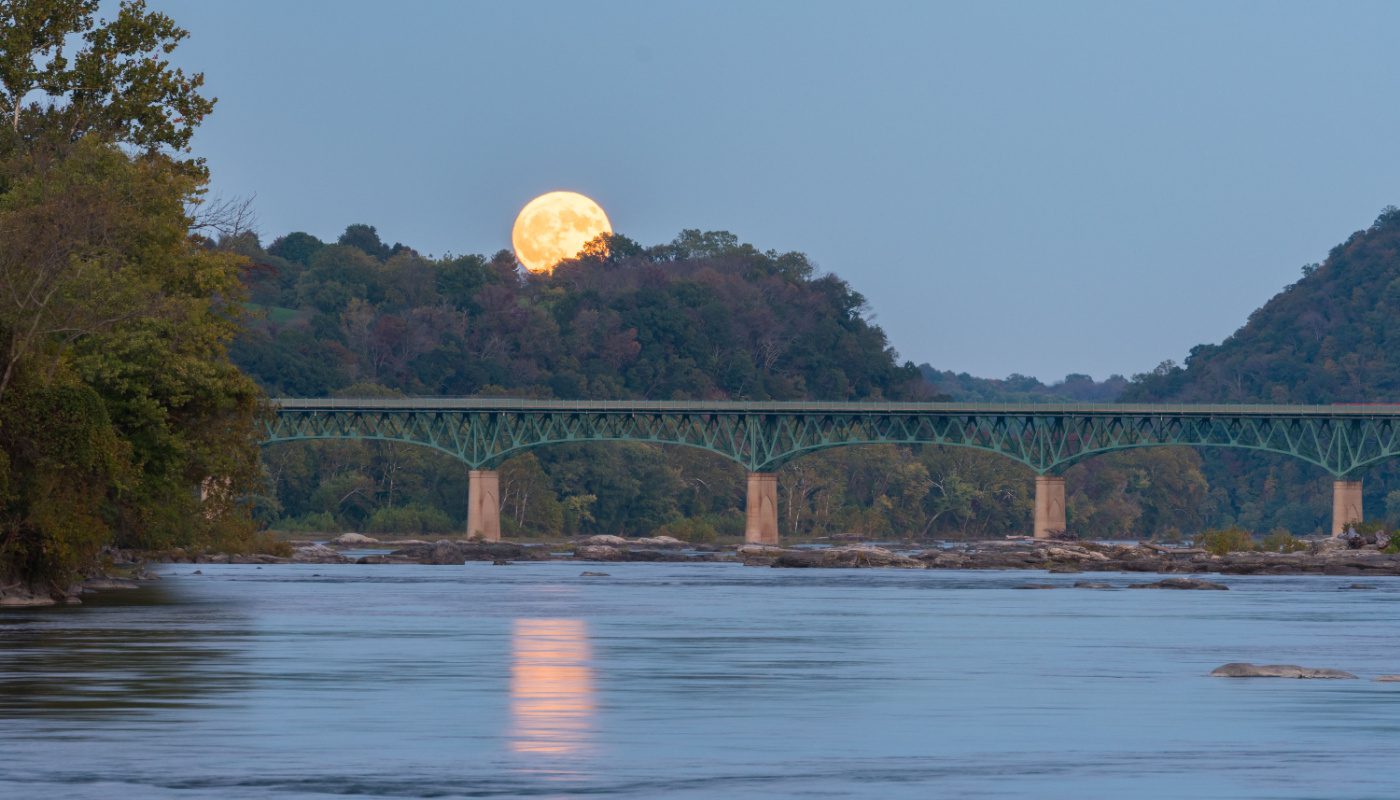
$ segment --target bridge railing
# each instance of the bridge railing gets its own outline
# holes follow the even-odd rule
[[[446,397],[382,397],[378,398],[273,398],[269,403],[284,410],[358,410],[452,411],[457,410],[516,412],[535,411],[597,413],[762,413],[916,413],[959,415],[1002,414],[1032,416],[1085,415],[1333,417],[1400,417],[1400,404],[1341,404],[1319,405],[1246,404],[1120,404],[1116,403],[1048,404],[925,403],[913,402],[771,401],[577,400],[510,398]]]

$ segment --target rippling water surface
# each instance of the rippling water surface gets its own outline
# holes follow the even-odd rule
[[[289,566],[172,566],[158,586],[105,596],[80,608],[0,611],[0,798],[577,797],[925,797],[1400,798],[1400,685],[1370,682],[1375,674],[1400,672],[1400,580],[1366,578],[1377,590],[1345,590],[1356,578],[1233,578],[1230,592],[1017,590],[1026,581],[1068,584],[1083,576],[871,570],[770,570],[719,564],[540,564],[446,566]],[[1236,660],[1342,668],[1363,676],[1359,681],[1229,680],[1205,677],[1210,668]],[[1146,576],[1091,575],[1120,586]],[[586,567],[609,576],[580,577]]]

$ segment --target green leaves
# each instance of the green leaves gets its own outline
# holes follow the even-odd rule
[[[215,101],[200,94],[204,79],[202,74],[186,74],[166,58],[188,34],[167,15],[147,10],[144,0],[123,0],[112,20],[97,20],[98,0],[7,0],[0,8],[0,119],[11,132],[10,143],[60,140],[73,142],[90,135],[149,151],[187,152],[193,131],[212,110]],[[198,161],[186,161],[184,166],[203,171]]]

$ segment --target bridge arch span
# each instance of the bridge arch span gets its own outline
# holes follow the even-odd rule
[[[1015,405],[896,403],[766,403],[665,401],[568,401],[483,398],[341,398],[273,400],[276,411],[267,421],[265,444],[314,439],[382,440],[425,445],[457,458],[485,480],[509,456],[553,444],[600,441],[625,441],[686,446],[712,452],[744,466],[750,473],[750,500],[772,507],[773,472],[800,456],[833,448],[866,444],[943,445],[990,451],[1023,463],[1040,476],[1036,488],[1063,492],[1063,481],[1054,476],[1079,460],[1105,453],[1157,446],[1229,447],[1288,455],[1316,465],[1334,475],[1339,493],[1346,484],[1348,512],[1359,518],[1359,483],[1343,479],[1358,469],[1400,454],[1400,405],[1369,406],[1189,405]],[[766,520],[767,528],[776,531],[776,521]],[[1342,512],[1334,510],[1334,531]]]

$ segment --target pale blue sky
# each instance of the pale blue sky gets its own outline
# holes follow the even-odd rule
[[[349,222],[373,223],[384,237],[432,253],[492,252],[507,247],[513,214],[531,197],[557,187],[584,192],[604,205],[618,230],[646,244],[668,241],[682,228],[727,229],[762,248],[801,250],[861,290],[903,358],[985,376],[1135,373],[1232,333],[1255,308],[1389,203],[1400,204],[1400,3],[1386,2],[961,2],[310,2],[151,0],[192,31],[178,62],[204,71],[219,107],[196,139],[223,196],[254,195],[263,239],[295,229],[333,239]]]

